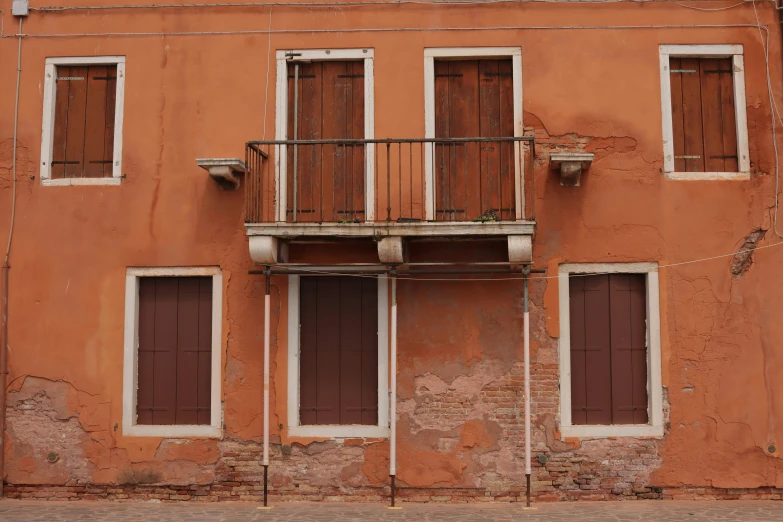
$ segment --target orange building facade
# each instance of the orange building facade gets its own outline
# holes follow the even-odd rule
[[[4,496],[16,498],[262,501],[265,472],[270,500],[389,500],[393,475],[396,497],[405,501],[524,501],[529,474],[532,500],[687,498],[781,498],[783,491],[781,379],[783,260],[778,212],[782,37],[776,4],[767,2],[373,2],[150,4],[93,0],[70,6],[4,1],[0,59],[0,238],[10,237],[7,276],[7,379],[4,440]]]

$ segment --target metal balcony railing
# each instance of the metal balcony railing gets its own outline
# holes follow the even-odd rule
[[[535,220],[532,167],[535,152],[533,136],[518,137],[405,139],[360,139],[255,141],[246,144],[247,169],[245,186],[246,223],[335,223],[447,221],[462,222]]]

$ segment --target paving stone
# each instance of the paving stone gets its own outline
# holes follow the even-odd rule
[[[402,510],[388,510],[382,504],[322,503],[286,503],[277,505],[271,510],[258,510],[258,504],[241,502],[222,505],[129,503],[80,501],[76,502],[3,500],[0,504],[0,519],[4,522],[73,522],[94,520],[164,522],[346,522],[385,521],[402,522],[417,521],[438,522],[504,522],[527,521],[550,522],[603,522],[609,520],[619,522],[680,522],[684,521],[707,522],[780,522],[783,518],[783,501],[661,501],[542,503],[534,510],[524,510],[520,503],[491,503],[455,505],[441,504],[404,504]]]

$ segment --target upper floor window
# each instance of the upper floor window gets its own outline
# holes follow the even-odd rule
[[[277,165],[277,220],[292,222],[360,222],[374,220],[374,148],[359,142],[345,141],[372,139],[374,135],[373,112],[373,49],[333,49],[316,50],[277,51],[277,139],[290,142],[274,151],[279,158]]]
[[[83,57],[79,58],[49,58],[46,62],[42,143],[41,154],[41,178],[44,185],[118,184],[121,178],[121,138],[124,83],[124,57]]]
[[[747,179],[749,175],[748,145],[744,83],[744,65],[741,45],[664,45],[660,47],[664,146],[664,169],[667,176],[674,179]]]

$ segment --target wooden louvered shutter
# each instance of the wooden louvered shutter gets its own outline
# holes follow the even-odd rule
[[[648,422],[646,324],[646,297],[645,276],[641,274],[611,274],[609,278],[611,315],[612,399],[612,416],[614,424],[643,424]]]
[[[574,275],[569,278],[570,303],[572,419],[573,425],[642,424],[648,423],[647,365],[646,283],[644,274],[603,274],[599,275]]]
[[[114,129],[117,70],[116,65],[95,65],[91,66],[58,66],[57,71],[53,147],[51,173],[52,179],[79,177],[111,177],[113,170]]]
[[[572,424],[612,424],[611,355],[609,291],[609,275],[594,275],[586,276],[571,276],[569,281],[570,299],[572,397]]]
[[[672,100],[672,114],[675,172],[738,172],[737,142],[732,58],[670,58],[670,65]]]
[[[378,388],[377,329],[377,283],[374,279],[347,277],[308,277],[300,277],[300,424],[305,425],[343,424],[377,425]]]
[[[514,135],[513,116],[513,73],[511,60],[486,59],[480,60],[435,60],[435,138],[473,138],[510,137]],[[512,143],[470,142],[437,144],[435,154],[435,175],[436,219],[450,221],[472,220],[491,210],[499,219],[508,220],[515,218],[514,156]]]
[[[212,280],[208,277],[142,277],[139,281],[137,424],[169,425],[173,424],[208,425],[211,421],[211,376]]]
[[[299,64],[298,97],[295,104],[295,63],[288,63],[288,140],[364,139],[364,61],[325,61]],[[294,175],[294,146],[288,146],[287,174],[288,192],[288,220],[326,222],[364,220],[365,151],[362,145],[297,145],[296,175]],[[294,216],[294,196],[296,192],[296,216]],[[294,122],[296,122],[296,136],[294,136]]]

